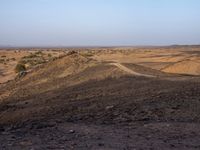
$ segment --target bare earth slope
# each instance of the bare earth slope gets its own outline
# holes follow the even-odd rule
[[[33,70],[24,77],[8,83],[0,87],[1,93],[0,110],[0,149],[102,149],[184,149],[199,149],[200,132],[200,79],[196,77],[185,76],[186,80],[177,80],[171,81],[165,79],[170,75],[151,69],[147,69],[138,65],[127,63],[106,62],[96,60],[76,53],[61,58],[43,65]]]
[[[193,75],[200,75],[200,62],[193,60],[185,60],[187,61],[182,61],[169,66],[163,69],[162,70],[162,71],[172,73],[186,74]]]

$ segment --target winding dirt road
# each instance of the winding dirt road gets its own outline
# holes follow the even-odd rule
[[[134,71],[119,63],[110,63],[110,65],[113,65],[124,71],[128,73],[136,76],[140,76],[152,78],[156,76],[150,75],[139,73]]]

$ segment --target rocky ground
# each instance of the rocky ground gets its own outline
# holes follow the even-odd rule
[[[0,149],[199,149],[200,134],[200,123],[199,125],[200,116],[199,83],[188,81],[181,81],[177,82],[171,81],[164,81],[141,78],[124,77],[119,79],[107,79],[103,81],[93,81],[65,89],[61,89],[53,93],[47,93],[41,96],[43,99],[41,103],[41,97],[35,97],[28,102],[17,102],[6,104],[8,108],[4,110],[3,104],[1,105],[1,121],[6,123],[1,125],[1,133],[0,137],[1,145]],[[38,105],[42,106],[42,110],[38,110]],[[14,113],[17,115],[9,116],[10,113]],[[30,101],[37,101],[37,105],[33,103]],[[37,106],[36,110],[32,109]],[[2,115],[7,115],[3,118]]]
[[[172,123],[168,122],[146,123],[142,122],[125,125],[107,125],[103,124],[99,125],[90,124],[74,123],[62,123],[54,122],[48,123],[46,122],[42,123],[42,122],[36,125],[34,123],[30,126],[1,132],[0,140],[1,144],[0,149],[25,149],[29,150],[54,149],[62,150],[69,149],[88,149],[129,150],[149,150],[153,149],[157,150],[162,149],[182,149],[180,150],[196,149],[196,150],[200,149],[200,145],[199,141],[200,137],[200,128],[199,124],[193,123]]]

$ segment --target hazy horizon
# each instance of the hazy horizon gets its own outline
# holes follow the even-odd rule
[[[87,0],[82,1],[80,0],[58,0],[60,1],[52,0],[19,0],[15,1],[7,0],[0,0],[0,17],[1,21],[0,28],[0,47],[58,47],[111,46],[154,46],[177,45],[196,45],[200,44],[200,1],[196,0],[167,0],[169,1],[162,0],[158,1],[154,0],[145,1],[147,0],[95,0],[97,1]]]

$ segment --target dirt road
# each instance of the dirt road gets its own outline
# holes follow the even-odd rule
[[[136,72],[128,68],[120,63],[110,63],[110,65],[113,65],[126,72],[133,75],[137,76],[150,77],[151,78],[156,76],[144,74]]]

